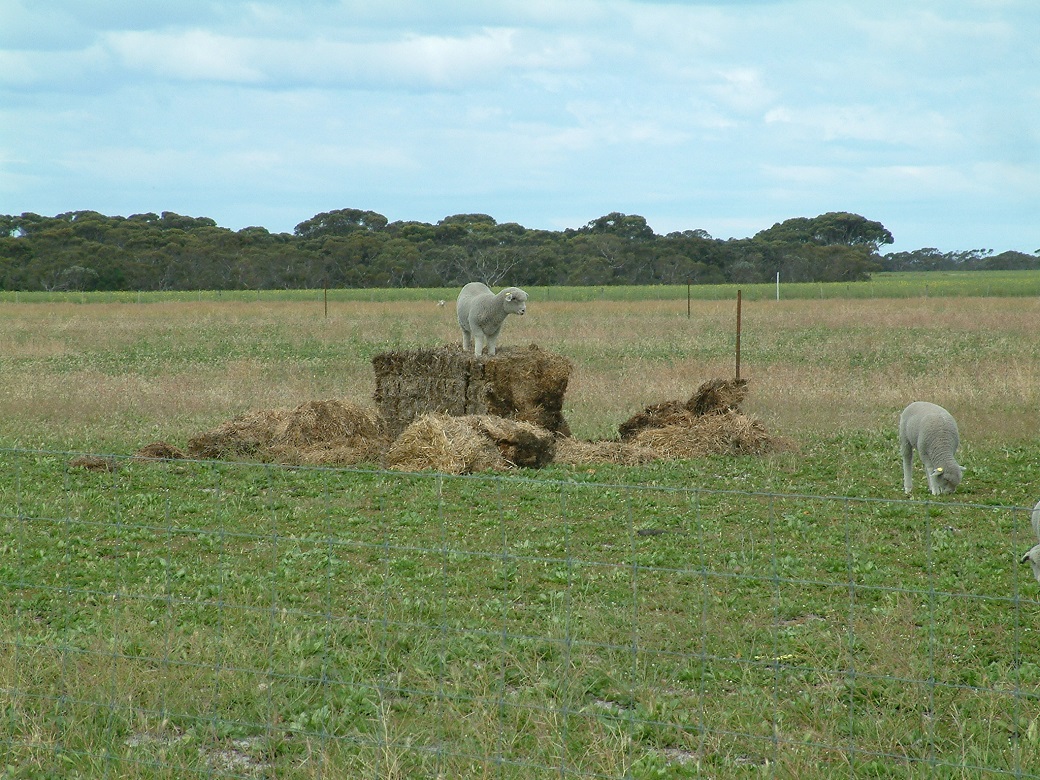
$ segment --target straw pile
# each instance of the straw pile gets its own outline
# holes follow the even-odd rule
[[[518,466],[538,468],[552,461],[554,438],[551,432],[530,423],[487,415],[470,415],[459,417],[441,414],[425,414],[409,425],[390,446],[383,461],[388,468],[403,471],[434,470],[450,474],[466,474],[481,471],[506,469]]]
[[[714,455],[764,455],[777,449],[777,442],[768,432],[760,421],[732,410],[718,414],[702,415],[682,424],[671,424],[663,427],[644,429],[634,436],[632,444],[649,449],[663,459],[684,459]]]
[[[673,400],[649,406],[619,426],[621,442],[647,449],[662,459],[690,458],[711,455],[761,455],[782,448],[784,443],[770,435],[761,422],[742,413],[740,407],[747,395],[747,380],[710,379],[702,384],[687,401]]]
[[[113,458],[90,455],[82,455],[71,459],[67,465],[71,468],[81,468],[92,471],[113,472],[119,470],[119,464],[117,460]]]
[[[202,459],[236,459],[243,458],[286,463],[351,465],[377,461],[389,444],[382,421],[376,411],[342,400],[333,399],[306,402],[292,409],[257,410],[238,416],[214,429],[189,439],[187,449],[188,457]]]
[[[187,453],[173,445],[163,441],[157,441],[138,450],[135,454],[136,458],[144,460],[164,460],[183,459],[188,457]]]
[[[384,413],[340,399],[309,401],[294,408],[251,411],[188,440],[185,452],[163,441],[139,449],[135,457],[148,460],[193,459],[255,460],[291,464],[334,465],[379,464],[395,470],[414,471],[430,469],[452,474],[515,468],[539,468],[551,462],[572,465],[607,463],[635,467],[655,460],[699,457],[712,454],[739,455],[768,453],[781,447],[760,422],[739,412],[747,393],[746,381],[714,379],[704,382],[687,401],[669,401],[649,406],[619,426],[620,441],[581,441],[571,438],[561,410],[572,366],[569,361],[532,345],[524,348],[506,348],[494,357],[476,358],[455,347],[380,354],[373,361],[378,382],[375,397]],[[109,462],[80,460],[69,465],[93,469],[112,468]]]
[[[554,458],[554,463],[577,466],[604,463],[627,466],[641,465],[661,458],[660,454],[647,447],[629,442],[613,441],[583,441],[567,437],[561,437],[557,439]]]
[[[649,406],[619,426],[620,437],[623,441],[633,439],[643,430],[661,428],[674,425],[693,425],[699,417],[733,411],[738,411],[747,394],[747,380],[712,379],[702,383],[696,392],[686,401],[673,400]]]

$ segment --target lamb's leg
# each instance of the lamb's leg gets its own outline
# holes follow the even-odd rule
[[[938,495],[942,492],[941,487],[935,474],[935,470],[930,462],[922,456],[921,460],[928,478],[929,488],[932,495]]]
[[[912,471],[913,447],[909,441],[904,440],[902,443],[902,456],[903,470],[904,490],[907,495],[912,494]]]
[[[472,350],[472,339],[470,333],[466,331],[463,331],[463,351],[468,352]]]
[[[479,331],[476,331],[472,334],[474,342],[474,354],[479,357],[483,353],[486,342],[486,338],[483,333]]]
[[[497,333],[496,335],[487,337],[488,355],[495,355],[497,346]]]

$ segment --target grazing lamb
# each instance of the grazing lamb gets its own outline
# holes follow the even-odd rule
[[[914,449],[918,453],[928,478],[930,490],[933,495],[953,493],[961,481],[963,469],[953,458],[959,444],[959,436],[956,421],[948,411],[933,403],[918,401],[910,404],[904,409],[899,418],[899,438],[903,463],[904,489],[907,494],[912,493],[912,462]]]
[[[1039,542],[1023,555],[1020,562],[1030,564],[1035,578],[1040,582],[1040,544]],[[1040,542],[1040,502],[1038,502],[1032,511],[1031,517],[1034,534]]]
[[[478,282],[470,282],[463,287],[457,299],[457,312],[458,322],[463,334],[463,350],[468,351],[472,348],[476,356],[480,356],[486,344],[489,356],[495,354],[497,340],[506,316],[511,313],[524,315],[528,298],[527,292],[515,287],[509,287],[502,290],[496,295],[485,284]]]

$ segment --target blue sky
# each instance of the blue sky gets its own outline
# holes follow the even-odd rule
[[[577,227],[612,211],[643,215],[657,233],[699,228],[718,238],[746,237],[787,218],[847,210],[884,223],[896,239],[889,252],[920,248],[1040,251],[1040,4],[1034,0],[765,0],[732,2],[628,0],[288,0],[0,0],[0,213],[94,211],[115,215],[168,211],[211,218],[233,230],[257,224],[279,233],[320,212],[343,208],[374,210],[390,219],[435,222],[451,214],[478,212],[543,230]]]

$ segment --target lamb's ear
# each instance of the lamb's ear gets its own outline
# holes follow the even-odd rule
[[[942,467],[938,467],[932,471],[931,476],[941,476],[943,473],[943,469]]]
[[[506,293],[505,298],[506,301],[510,301],[513,299],[513,295],[510,291],[509,293]]]

